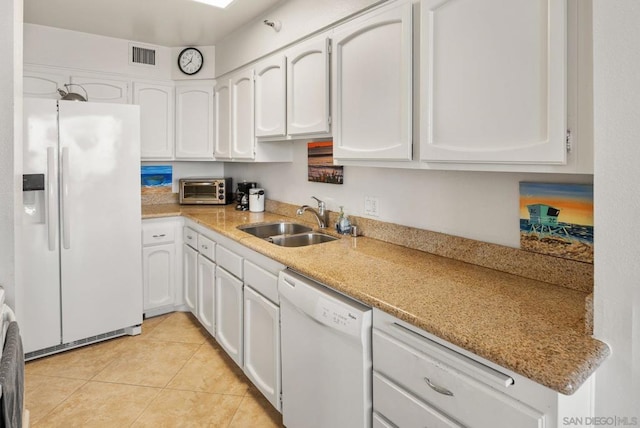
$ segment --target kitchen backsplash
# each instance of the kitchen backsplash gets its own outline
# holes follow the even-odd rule
[[[406,247],[524,277],[549,283],[587,293],[592,293],[594,281],[593,272],[593,264],[570,260],[455,236],[442,233],[354,216],[350,216],[352,223],[358,226],[359,234],[376,239]],[[295,218],[298,206],[266,199],[266,211]],[[334,225],[337,220],[338,212],[330,212],[330,224]]]
[[[179,193],[159,193],[155,194],[141,194],[141,201],[142,205],[172,204],[175,203],[177,204],[179,201]]]

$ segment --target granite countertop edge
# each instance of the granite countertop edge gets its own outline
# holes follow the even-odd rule
[[[580,320],[577,314],[586,297],[583,293],[403,247],[366,237],[346,237],[329,243],[296,248],[283,248],[239,231],[237,225],[283,220],[301,222],[278,214],[239,212],[230,207],[183,206],[176,204],[142,205],[142,219],[182,216],[188,218],[320,282],[367,304],[382,310],[457,346],[562,394],[572,395],[611,353],[606,344],[586,334],[583,328],[585,319]],[[366,280],[376,274],[375,281]],[[566,310],[569,315],[555,313]],[[550,311],[540,310],[541,305]]]

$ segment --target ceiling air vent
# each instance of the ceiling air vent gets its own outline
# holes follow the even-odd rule
[[[134,45],[130,45],[130,51],[129,62],[132,64],[148,65],[155,66],[156,64],[156,50],[144,47]]]

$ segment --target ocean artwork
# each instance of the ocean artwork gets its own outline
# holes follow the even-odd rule
[[[337,166],[333,165],[333,141],[324,141],[320,142],[308,142],[308,181],[315,182],[319,182],[335,184],[343,184],[344,176],[344,166]]]
[[[141,184],[142,186],[141,193],[145,194],[172,193],[172,165],[159,165],[157,166],[141,166]]]
[[[553,256],[575,260],[593,264],[594,246],[593,199],[593,184],[568,184],[520,182],[520,245],[521,249]]]

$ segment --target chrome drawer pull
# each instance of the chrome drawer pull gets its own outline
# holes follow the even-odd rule
[[[208,249],[208,246],[206,245],[202,245],[202,248],[206,250]]]
[[[445,395],[450,396],[454,396],[454,394],[449,390],[443,387],[436,385],[431,382],[429,378],[425,377],[424,376],[424,380],[430,388],[439,393]]]
[[[165,234],[156,235],[158,234],[152,236],[155,238],[159,238],[164,237],[167,235]]]

